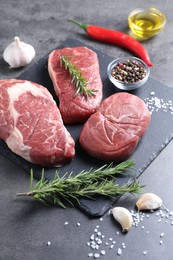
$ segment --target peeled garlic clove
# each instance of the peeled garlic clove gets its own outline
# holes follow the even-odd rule
[[[129,231],[132,226],[133,221],[132,216],[130,212],[130,211],[123,207],[115,207],[112,209],[112,213],[114,217],[119,223],[122,227],[122,232],[126,232]]]
[[[138,211],[143,210],[152,210],[160,208],[163,204],[162,203],[162,199],[153,193],[146,193],[142,195],[141,196],[136,203],[136,205],[138,209]]]
[[[14,42],[8,45],[4,51],[3,56],[4,60],[10,65],[10,68],[17,68],[25,66],[29,64],[35,56],[35,50],[31,45],[24,42],[20,41],[20,38],[16,36],[15,38],[14,36]]]

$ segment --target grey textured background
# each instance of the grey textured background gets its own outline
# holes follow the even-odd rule
[[[103,221],[89,218],[78,210],[74,208],[69,208],[65,210],[55,207],[49,208],[29,199],[15,197],[17,192],[29,190],[29,176],[20,168],[4,157],[0,155],[0,232],[0,259],[5,260],[17,259],[54,260],[84,260],[89,259],[87,255],[92,250],[86,245],[96,225],[100,226],[100,231],[105,235],[105,239],[112,237],[116,240],[116,246],[112,249],[106,248],[105,243],[101,246],[106,251],[106,255],[100,258],[106,260],[117,259],[117,248],[121,247],[121,243],[125,242],[127,246],[120,259],[145,259],[149,260],[159,259],[172,260],[172,248],[173,226],[162,221],[158,224],[155,214],[150,214],[150,219],[144,222],[145,229],[133,227],[127,235],[121,234],[117,237],[116,232],[121,230],[112,218],[104,216]],[[3,50],[12,40],[15,35],[19,35],[21,39],[33,45],[36,50],[36,57],[30,66],[43,57],[67,38],[72,38],[80,40],[114,57],[130,55],[128,51],[112,45],[96,42],[88,38],[81,29],[67,22],[71,17],[85,23],[90,23],[126,32],[128,31],[127,20],[128,13],[135,8],[153,6],[161,10],[166,14],[167,20],[166,28],[157,36],[143,43],[149,53],[154,66],[151,70],[151,76],[156,78],[173,87],[172,71],[173,49],[173,22],[172,18],[173,8],[172,1],[155,0],[139,2],[138,0],[132,1],[125,0],[117,1],[104,0],[84,1],[75,0],[71,1],[52,1],[38,1],[10,0],[4,1],[0,0],[0,79],[16,77],[27,68],[16,70],[10,70],[2,58]],[[172,176],[173,162],[172,158],[173,148],[173,143],[171,142],[140,177],[140,183],[146,185],[144,191],[157,193],[162,198],[166,207],[173,211],[172,202],[173,198],[172,191]],[[136,197],[126,195],[119,200],[118,205],[124,205],[130,209],[134,208]],[[159,245],[161,231],[164,232],[163,245]],[[148,251],[147,256],[142,255],[144,250]],[[47,246],[47,241],[51,241],[51,245]],[[147,237],[146,230],[151,231]],[[69,225],[63,225],[68,220]],[[80,227],[76,226],[79,221]]]

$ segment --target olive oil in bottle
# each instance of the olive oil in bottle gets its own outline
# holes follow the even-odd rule
[[[163,13],[162,13],[158,10],[154,8],[152,8],[145,10],[141,9],[137,9],[135,10],[129,15],[128,20],[129,26],[132,31],[135,35],[141,39],[147,39],[155,35],[161,31],[164,27],[165,25],[166,19]]]

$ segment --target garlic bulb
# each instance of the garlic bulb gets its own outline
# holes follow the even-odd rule
[[[163,205],[162,203],[162,199],[153,193],[146,193],[142,195],[141,196],[136,203],[136,205],[138,209],[138,211],[143,210],[153,210],[159,208]]]
[[[4,60],[10,65],[10,68],[17,68],[25,66],[29,64],[35,56],[35,50],[31,45],[24,42],[20,41],[20,38],[16,36],[15,38],[14,36],[14,42],[8,45],[4,51],[3,56]]]
[[[123,207],[116,207],[111,210],[111,211],[114,217],[122,227],[122,232],[126,232],[129,231],[132,226],[133,220],[132,216],[129,210]]]

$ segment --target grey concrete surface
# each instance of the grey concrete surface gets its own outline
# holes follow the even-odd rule
[[[159,223],[155,213],[149,213],[149,218],[145,218],[143,223],[126,234],[122,234],[120,228],[112,218],[105,215],[102,221],[98,219],[91,219],[76,208],[61,209],[56,207],[47,207],[30,199],[16,198],[16,193],[29,189],[29,175],[23,170],[1,155],[0,156],[0,260],[17,260],[21,259],[32,260],[79,260],[94,259],[87,256],[89,252],[100,253],[101,248],[107,253],[99,259],[123,259],[172,260],[173,226],[164,216]],[[0,0],[0,79],[4,79],[16,77],[27,68],[12,71],[2,59],[3,50],[12,40],[15,35],[19,35],[21,39],[33,45],[36,50],[36,57],[28,67],[38,61],[67,38],[75,38],[93,46],[106,53],[115,57],[129,55],[128,51],[119,47],[94,41],[85,36],[82,30],[74,25],[67,22],[68,19],[73,18],[85,23],[90,23],[126,32],[128,31],[127,20],[128,13],[135,8],[153,6],[164,12],[167,18],[167,24],[164,30],[157,36],[143,43],[149,53],[154,66],[151,71],[152,76],[173,87],[172,71],[173,49],[173,36],[172,32],[173,22],[172,16],[173,8],[173,2],[157,0],[139,2],[138,0],[131,1],[125,0],[120,1],[98,0],[91,1],[67,0],[34,1],[20,0]],[[146,185],[144,191],[157,193],[162,198],[166,207],[173,211],[172,179],[173,159],[172,161],[173,148],[172,141],[145,171],[139,179],[140,183]],[[99,225],[99,229],[105,237],[99,250],[92,251],[87,244],[97,225]],[[136,197],[126,195],[122,197],[116,205],[123,205],[133,210]],[[122,255],[118,256],[117,251],[124,241],[127,247],[122,250]],[[110,248],[111,243],[109,237],[116,241],[114,248]],[[109,241],[109,247],[104,243]],[[148,251],[145,256],[142,251]],[[166,235],[159,237],[162,232]],[[51,245],[46,245],[49,240]],[[118,236],[116,231],[121,232]],[[68,221],[68,225],[63,224]],[[163,244],[159,244],[162,239]]]

